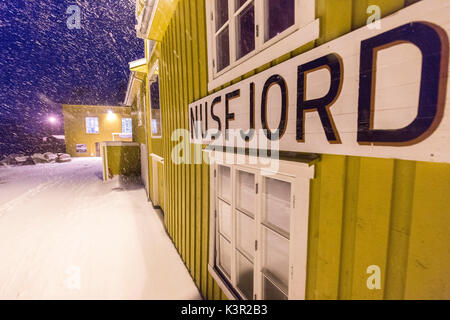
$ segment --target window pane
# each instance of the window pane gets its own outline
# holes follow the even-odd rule
[[[289,241],[275,232],[267,228],[263,227],[264,236],[263,259],[263,273],[281,288],[287,292],[289,275]]]
[[[231,206],[224,202],[220,200],[219,201],[218,215],[219,217],[219,229],[220,233],[230,239],[232,238],[232,234],[231,227],[232,223],[231,210]]]
[[[219,186],[218,194],[225,200],[231,202],[231,170],[229,167],[223,166],[219,166],[218,170]]]
[[[264,299],[267,300],[287,300],[287,296],[264,276],[263,279],[263,291]]]
[[[255,175],[244,171],[237,171],[237,203],[236,207],[243,211],[254,215],[256,211],[256,200],[255,179]]]
[[[151,109],[154,109],[159,110],[160,108],[159,86],[159,80],[157,77],[157,80],[153,82],[152,83],[150,86],[150,93],[151,105]]]
[[[235,0],[235,11],[239,10],[240,7],[248,1],[246,0]]]
[[[228,0],[216,0],[216,31],[218,31],[228,20]]]
[[[253,300],[253,264],[245,257],[240,253],[236,251],[237,257],[237,287],[244,295],[248,300]]]
[[[264,220],[267,224],[275,227],[287,235],[289,235],[290,227],[290,213],[291,209],[290,205],[291,193],[291,183],[270,178],[265,178],[265,209]]]
[[[248,257],[253,258],[254,254],[255,236],[255,223],[253,219],[242,213],[237,212],[237,245],[238,249],[245,253]]]
[[[99,127],[98,118],[96,117],[88,117],[84,120],[86,120],[86,132],[89,134],[98,134],[99,132]]]
[[[161,111],[152,109],[151,115],[152,119],[151,120],[151,124],[152,136],[161,136],[162,132],[161,127]]]
[[[236,28],[237,34],[237,50],[236,54],[238,59],[243,57],[255,49],[255,25],[254,8],[254,4],[252,3],[242,11],[237,18],[237,24]]]
[[[218,259],[219,259],[218,263],[220,267],[221,267],[228,277],[230,277],[231,273],[231,243],[223,237],[219,235],[219,240]]]
[[[217,71],[220,71],[227,67],[230,63],[230,59],[229,38],[229,27],[227,26],[217,37],[216,49],[217,57]]]
[[[122,133],[131,134],[132,132],[132,119],[130,118],[122,118]]]
[[[295,0],[265,0],[265,12],[266,22],[265,41],[269,40],[295,24]]]

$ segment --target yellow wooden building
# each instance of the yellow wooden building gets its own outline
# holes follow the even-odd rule
[[[166,228],[191,275],[206,299],[450,299],[450,211],[446,198],[450,191],[450,125],[448,91],[448,36],[450,21],[450,3],[445,0],[174,0],[145,1],[137,0],[137,35],[145,41],[145,59],[130,64],[131,74],[126,104],[132,106],[134,122],[138,123],[135,141],[140,144],[143,178],[150,200],[164,211]],[[262,164],[267,147],[251,143],[257,138],[269,143],[279,156],[276,171]],[[223,150],[210,148],[228,144],[228,131],[239,131],[243,145]],[[233,160],[220,162],[227,155]],[[235,160],[240,153],[244,162]],[[209,134],[207,128],[221,135]]]
[[[111,106],[70,105],[63,105],[64,124],[66,144],[66,152],[75,157],[101,157],[101,151],[100,144],[104,141],[132,141],[132,126],[131,109],[127,107]]]

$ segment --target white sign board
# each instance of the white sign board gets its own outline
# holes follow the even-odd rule
[[[286,151],[392,158],[425,161],[450,162],[450,104],[448,90],[450,13],[450,0],[423,0],[381,20],[381,29],[362,28],[298,56],[189,105],[191,142],[207,144],[214,140],[238,138],[248,148],[259,135],[255,133],[265,129],[264,139],[279,142],[279,150]],[[241,137],[224,135],[227,129],[242,132]]]

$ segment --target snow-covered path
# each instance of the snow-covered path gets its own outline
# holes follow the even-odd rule
[[[103,184],[101,178],[101,160],[97,158],[75,159],[70,163],[7,168],[0,168],[0,299],[201,299],[200,295],[183,263],[164,230],[162,220],[146,200],[145,190],[139,186],[121,183],[117,180]]]

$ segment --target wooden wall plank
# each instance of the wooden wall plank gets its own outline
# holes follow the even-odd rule
[[[209,167],[204,164],[200,166],[202,183],[201,184],[201,209],[199,213],[202,215],[202,222],[201,255],[202,259],[201,282],[201,291],[204,296],[207,296],[208,278],[208,272],[207,267],[208,261],[209,227]],[[205,17],[206,15],[205,2],[200,0],[197,4],[198,11],[199,49],[199,59],[203,66],[207,66],[207,56],[206,21]],[[204,67],[200,69],[200,84],[201,82],[200,92],[202,96],[206,96],[208,92],[207,88],[208,86],[208,69]]]
[[[361,171],[360,167],[361,163],[361,158],[357,157],[346,157],[345,198],[343,212],[342,234],[341,247],[340,271],[339,280],[339,293],[338,298],[346,300],[351,299],[352,295],[353,273],[354,253],[357,218],[358,202],[359,191],[360,187],[359,184],[361,180],[360,175]]]
[[[179,12],[178,8],[175,12],[174,21],[174,31],[173,38],[174,44],[173,48],[174,52],[174,56],[175,74],[174,73],[175,89],[174,94],[176,98],[176,102],[174,106],[175,112],[175,125],[171,128],[171,132],[180,126],[181,120],[180,108],[181,104],[181,97],[180,93],[182,84],[181,85],[180,73],[181,75],[180,51],[178,38],[179,32]],[[182,256],[182,227],[183,229],[181,213],[182,209],[182,199],[181,195],[182,191],[182,182],[181,167],[174,164],[176,175],[176,188],[175,192],[176,210],[176,216],[177,230],[176,239],[178,251]]]
[[[182,31],[181,27],[184,13],[182,7],[182,2],[178,2],[175,17],[176,15],[176,46],[177,56],[178,76],[179,90],[177,94],[179,98],[179,104],[177,108],[178,120],[177,127],[173,128],[173,131],[180,129],[185,128],[185,120],[186,116],[185,113],[187,102],[184,95],[187,94],[186,86],[186,82],[184,78],[185,70],[185,64],[183,57],[185,54],[183,46],[184,41],[182,41]],[[186,211],[185,202],[186,191],[185,166],[182,164],[177,165],[180,179],[179,193],[180,209],[179,214],[180,232],[179,236],[180,246],[180,253],[184,262],[186,262]]]
[[[412,202],[414,193],[415,179],[416,163],[412,161],[395,160],[394,180],[392,194],[392,204],[389,240],[388,256],[386,270],[386,275],[384,283],[385,291],[384,299],[396,300],[403,299],[404,295],[409,246],[409,240],[411,225]]]
[[[189,1],[183,1],[185,15],[184,20],[184,36],[186,47],[186,73],[187,71],[186,79],[187,97],[188,103],[194,102],[194,92],[192,83],[193,81],[193,72],[192,49],[193,44],[192,41],[191,18],[190,5]],[[193,214],[192,206],[195,196],[190,187],[188,187],[186,197],[187,198],[186,205],[186,235],[187,233],[186,242],[186,264],[192,276],[194,275],[194,252],[193,248],[195,243],[195,229],[192,228],[194,215]],[[191,186],[194,181],[193,172],[193,166],[188,166],[186,173],[186,178],[188,186]],[[186,119],[188,122],[189,114]]]
[[[176,100],[177,100],[175,92],[177,92],[177,83],[175,75],[176,73],[175,69],[176,67],[174,49],[175,51],[175,45],[173,40],[174,36],[174,22],[172,21],[170,25],[170,44],[171,72],[170,81],[171,93],[172,102],[170,106],[171,112],[171,117],[169,120],[170,123],[169,128],[169,134],[170,136],[173,127],[175,127],[176,115]],[[177,193],[177,179],[176,168],[173,163],[171,158],[170,161],[171,171],[172,177],[172,185],[171,200],[173,203],[172,217],[173,221],[173,225],[172,238],[175,245],[178,250],[177,236],[178,226],[177,215],[178,205],[176,197]],[[171,146],[169,152],[174,148],[175,142],[171,141]]]
[[[316,5],[316,13],[319,18],[320,16],[320,37],[316,40],[316,44],[320,45],[343,35],[351,30],[352,20],[352,0],[317,0]]]
[[[344,204],[345,176],[345,157],[337,156],[324,155],[322,159],[322,168],[320,178],[321,182],[320,195],[318,200],[320,209],[319,218],[319,230],[318,253],[316,266],[319,277],[316,278],[316,285],[315,290],[317,299],[337,299],[338,295],[339,287],[340,257],[342,220]]]
[[[394,166],[394,161],[387,159],[362,158],[360,165],[360,177],[358,195],[358,201],[355,239],[353,273],[352,299],[382,299],[384,295],[384,285],[378,290],[368,290],[367,281],[370,275],[367,274],[367,268],[373,265],[378,266],[381,270],[381,283],[383,283],[386,273],[388,240],[389,236],[389,229]]]
[[[199,165],[193,165],[195,168],[195,183],[193,187],[195,191],[195,211],[196,221],[195,230],[196,234],[195,251],[195,277],[196,283],[199,288],[201,287],[201,249],[202,229],[201,200],[201,169]],[[199,38],[202,36],[199,31],[198,20],[203,18],[198,15],[199,0],[196,0],[191,3],[194,3],[194,8],[192,8],[191,20],[193,29],[193,38],[196,42],[195,48],[193,56],[194,64],[197,70],[194,72],[195,88],[194,93],[196,99],[202,96],[200,74],[201,64],[199,60],[200,52],[201,48],[199,46]]]
[[[409,253],[406,274],[405,292],[404,299],[449,299],[450,295],[449,267],[450,263],[450,213],[448,197],[450,193],[450,164],[417,162],[416,169],[414,191],[412,201],[411,227],[409,245]]]

